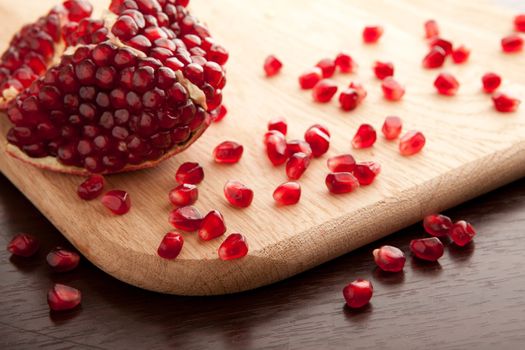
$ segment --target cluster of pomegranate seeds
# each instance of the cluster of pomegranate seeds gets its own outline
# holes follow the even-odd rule
[[[273,193],[273,197],[275,201],[278,205],[293,205],[299,202],[301,195],[301,187],[299,183],[295,182],[287,182],[278,186]]]
[[[245,238],[242,234],[238,233],[233,233],[228,236],[223,242],[220,246],[218,252],[220,259],[225,261],[229,260],[238,259],[244,257],[248,252],[248,246]]]
[[[104,188],[105,182],[104,177],[100,175],[96,174],[92,175],[78,186],[77,193],[80,198],[84,200],[92,200],[98,197],[102,192]]]
[[[289,179],[294,180],[298,180],[304,173],[308,167],[310,163],[311,157],[306,154],[302,152],[297,152],[292,155],[288,160],[286,164],[286,173]]]
[[[344,287],[343,291],[343,295],[347,306],[354,309],[356,308],[360,308],[368,304],[373,294],[373,287],[371,282],[367,280],[361,279],[357,279]]]
[[[471,242],[476,234],[476,232],[471,224],[463,220],[460,220],[453,225],[449,232],[449,236],[456,245],[462,247],[466,245]]]
[[[196,231],[200,228],[202,224],[203,218],[200,212],[195,207],[191,206],[186,206],[172,210],[169,215],[169,221],[175,228],[183,231],[190,232]]]
[[[375,262],[383,271],[392,272],[399,272],[403,270],[406,260],[406,258],[404,254],[399,248],[387,245],[373,250],[373,255]]]
[[[483,90],[487,93],[492,93],[498,89],[501,84],[502,80],[500,76],[499,75],[495,73],[490,72],[485,74],[482,77],[482,82]]]
[[[302,73],[299,77],[299,84],[301,88],[305,90],[312,89],[322,78],[322,73],[321,69],[317,67],[314,67]]]
[[[225,141],[220,144],[216,146],[213,152],[214,161],[218,163],[229,164],[233,164],[238,162],[242,156],[244,149],[242,145],[236,142],[232,141]]]
[[[345,154],[332,157],[327,160],[327,166],[331,172],[337,173],[338,172],[351,172],[355,169],[356,165],[356,160],[352,155],[348,154]]]
[[[282,117],[278,117],[273,119],[269,121],[268,126],[268,131],[270,131],[275,130],[280,132],[284,135],[288,134],[287,133],[288,127],[286,120]]]
[[[440,35],[440,31],[438,23],[434,20],[428,20],[424,23],[425,37],[425,38],[430,39],[432,39],[439,36]]]
[[[525,14],[518,14],[514,19],[514,27],[515,31],[521,32],[525,33]]]
[[[426,144],[426,139],[424,135],[420,131],[412,130],[406,133],[400,138],[399,145],[399,151],[401,155],[406,156],[410,156],[420,152]]]
[[[400,118],[396,116],[387,116],[383,124],[382,128],[382,132],[386,140],[394,140],[398,138],[401,133],[403,124],[401,118]]]
[[[357,65],[353,59],[349,54],[341,52],[336,56],[335,60],[335,64],[341,73],[350,73],[354,72],[357,67]]]
[[[129,194],[125,191],[121,190],[111,190],[106,192],[102,198],[101,201],[104,206],[115,215],[123,215],[130,211],[131,206],[131,202]]]
[[[394,67],[392,63],[390,62],[386,62],[376,61],[374,64],[373,70],[375,75],[378,79],[383,80],[387,77],[393,76],[394,74]]]
[[[371,44],[378,42],[381,37],[383,34],[384,30],[382,26],[374,25],[376,26],[366,26],[363,30],[362,35],[364,43]]]
[[[183,247],[184,241],[183,237],[180,233],[176,232],[168,232],[163,238],[157,250],[159,256],[165,259],[171,260],[176,258],[180,253]]]
[[[517,53],[522,51],[523,49],[524,43],[524,39],[518,34],[511,34],[501,39],[501,46],[504,53]]]
[[[254,191],[239,181],[233,180],[228,180],[224,187],[224,193],[225,197],[230,204],[236,207],[240,208],[244,208],[248,207],[252,203],[254,195]]]
[[[207,241],[213,239],[222,235],[226,232],[226,227],[223,215],[217,210],[212,210],[203,218],[202,224],[198,232],[199,237],[203,240]]]
[[[312,93],[313,100],[320,103],[326,103],[330,102],[333,97],[337,92],[338,88],[337,84],[333,81],[329,79],[321,79],[314,87]]]
[[[80,257],[78,253],[63,248],[57,247],[49,252],[46,258],[48,265],[56,272],[67,272],[72,270],[76,268],[80,261]]]
[[[47,300],[49,306],[52,311],[64,311],[73,309],[80,305],[82,297],[81,292],[77,289],[61,284],[56,284],[48,291]]]
[[[520,100],[512,96],[502,92],[496,92],[492,97],[492,99],[495,109],[500,112],[506,113],[515,112],[519,106],[521,102]]]
[[[444,247],[441,241],[436,237],[429,238],[415,239],[410,242],[410,249],[413,254],[418,258],[424,260],[433,262],[438,260],[442,256],[444,252]]]
[[[397,101],[401,99],[404,95],[405,93],[405,89],[403,85],[402,85],[396,80],[392,77],[386,77],[382,82],[381,86],[382,88],[383,94],[385,99],[392,101]]]
[[[271,77],[277,75],[281,70],[283,66],[282,62],[275,56],[274,55],[270,55],[265,59],[263,67],[266,75],[267,77]]]
[[[423,221],[423,226],[426,232],[431,235],[435,237],[445,237],[449,235],[453,224],[450,218],[444,215],[438,214],[433,214],[425,217]]]
[[[352,140],[352,144],[353,148],[358,149],[368,148],[373,146],[377,138],[377,134],[375,129],[371,125],[367,124],[361,124],[358,129]]]
[[[202,167],[198,163],[194,162],[186,162],[179,166],[175,176],[176,181],[180,184],[199,184],[204,178],[204,171]]]
[[[467,61],[470,56],[470,49],[462,45],[453,50],[452,54],[452,58],[455,64],[461,64]]]
[[[9,243],[7,249],[10,253],[17,256],[26,257],[30,257],[36,254],[40,247],[40,243],[36,237],[30,234],[24,233],[20,233],[15,235]]]
[[[172,204],[176,206],[186,206],[194,204],[198,198],[198,189],[196,185],[190,184],[182,184],[172,189],[169,193],[169,199]]]
[[[352,192],[356,190],[360,185],[358,180],[352,173],[348,172],[332,172],[327,175],[325,179],[325,183],[329,191],[333,194],[343,194]]]
[[[434,82],[434,86],[439,94],[448,96],[452,96],[456,94],[459,88],[459,83],[455,77],[451,74],[443,72],[438,75]]]

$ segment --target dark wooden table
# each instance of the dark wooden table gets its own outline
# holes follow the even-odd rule
[[[0,349],[61,348],[145,349],[162,348],[191,349],[255,349],[336,349],[434,349],[523,349],[525,340],[525,179],[449,211],[449,216],[470,220],[479,231],[475,243],[461,249],[449,246],[439,264],[425,264],[409,258],[403,274],[386,274],[378,272],[371,257],[372,249],[382,244],[396,245],[407,252],[410,239],[424,236],[419,224],[319,267],[274,285],[239,294],[219,297],[181,297],[156,294],[135,288],[114,279],[84,260],[78,270],[65,274],[52,274],[44,262],[45,252],[58,245],[68,246],[67,240],[0,174],[0,244],[4,247],[15,233],[22,231],[33,233],[44,242],[39,255],[29,260],[13,258],[4,249],[0,250]],[[62,314],[50,314],[46,302],[46,291],[53,282],[62,282],[80,288],[84,295],[82,308]],[[375,294],[369,307],[359,311],[351,311],[345,307],[341,292],[345,284],[358,277],[371,279],[375,287]]]

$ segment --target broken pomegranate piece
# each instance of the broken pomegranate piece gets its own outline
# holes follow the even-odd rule
[[[473,239],[476,234],[475,230],[471,224],[463,220],[454,223],[451,229],[449,235],[453,242],[458,246],[462,247],[470,243]]]
[[[17,256],[26,257],[30,257],[36,254],[40,247],[40,243],[36,237],[32,235],[24,233],[19,233],[12,238],[7,247],[7,250],[12,254]]]
[[[236,142],[232,141],[225,141],[214,148],[213,154],[215,162],[219,163],[228,164],[233,164],[238,162],[242,156],[244,150],[242,145]]]
[[[98,197],[102,192],[104,188],[105,181],[103,176],[94,174],[92,175],[82,183],[78,186],[77,193],[80,198],[86,200],[92,200]]]
[[[169,192],[169,199],[172,204],[176,206],[186,206],[194,204],[198,198],[198,189],[196,185],[188,184],[181,184]]]
[[[444,247],[442,243],[439,239],[435,237],[430,237],[432,238],[415,239],[410,242],[410,249],[413,254],[418,258],[424,260],[433,262],[438,260],[442,256],[444,252]]]
[[[188,232],[197,231],[201,226],[203,218],[201,214],[195,207],[191,206],[186,206],[171,210],[168,221],[176,228],[180,230]]]
[[[77,307],[81,302],[81,292],[77,289],[61,284],[56,284],[48,291],[47,300],[49,306],[52,311],[64,311],[73,309]]]
[[[224,218],[220,212],[216,210],[212,210],[203,218],[202,224],[198,232],[199,237],[203,240],[207,241],[213,239],[222,235],[226,232],[226,227],[225,223]]]
[[[453,224],[450,218],[444,215],[436,214],[431,214],[433,215],[428,215],[424,217],[423,224],[424,228],[427,233],[435,237],[444,237],[449,235]]]
[[[273,193],[273,197],[276,203],[283,206],[289,205],[293,205],[299,202],[301,195],[301,187],[299,183],[295,182],[287,182],[278,186]]]
[[[225,185],[224,189],[224,193],[225,197],[230,204],[236,207],[244,208],[249,207],[252,202],[254,194],[252,190],[240,182],[233,180],[229,180]]]
[[[242,234],[238,233],[233,233],[228,236],[220,246],[218,250],[218,254],[220,259],[225,261],[229,260],[238,259],[243,257],[247,255],[248,251],[248,246],[245,238]]]
[[[265,59],[263,67],[266,75],[267,77],[271,77],[276,75],[279,73],[283,66],[282,62],[275,56],[274,55],[270,55]]]
[[[184,238],[180,233],[176,232],[168,232],[163,238],[157,250],[157,254],[162,258],[169,260],[175,259],[180,253],[183,247],[184,242]]]
[[[514,97],[502,92],[496,92],[492,97],[493,104],[496,110],[503,113],[508,113],[515,112],[518,108],[521,102],[520,100]]]
[[[56,272],[67,272],[72,270],[76,268],[80,261],[80,257],[78,253],[62,248],[58,247],[47,253],[46,260],[49,266]]]
[[[373,287],[371,282],[367,280],[361,279],[357,279],[344,287],[343,291],[343,295],[347,306],[351,308],[361,308],[369,303],[372,297],[373,293]]]
[[[131,202],[129,194],[125,191],[121,190],[112,190],[104,194],[101,201],[103,205],[115,215],[123,215],[130,211],[131,206]]]
[[[399,272],[403,270],[405,263],[406,259],[404,254],[399,248],[387,245],[373,250],[373,254],[375,262],[378,266],[378,267],[384,271],[391,272]]]
[[[482,76],[482,80],[483,90],[487,93],[493,93],[500,86],[502,81],[501,77],[498,74],[490,72],[488,73],[487,73]]]

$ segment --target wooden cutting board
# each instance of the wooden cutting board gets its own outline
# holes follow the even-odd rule
[[[214,125],[190,150],[155,169],[107,177],[108,187],[129,190],[133,205],[131,212],[121,217],[110,216],[98,201],[86,202],[77,199],[76,188],[82,179],[38,170],[6,156],[2,142],[0,156],[0,169],[88,259],[108,273],[128,283],[151,290],[184,295],[209,295],[243,291],[281,280],[341,255],[418,221],[427,213],[443,210],[512,181],[525,175],[525,105],[516,113],[505,115],[494,111],[489,97],[480,91],[480,76],[487,71],[497,71],[506,78],[503,85],[525,100],[525,54],[503,55],[499,47],[499,38],[510,32],[513,12],[484,1],[427,0],[369,1],[318,0],[216,1],[193,0],[192,11],[208,23],[215,36],[229,48],[231,54],[225,100],[230,112],[224,121]],[[195,234],[185,234],[185,247],[176,261],[165,261],[155,254],[162,236],[169,230],[167,192],[175,186],[174,173],[183,161],[198,161],[205,167],[206,177],[200,188],[200,199],[196,205],[203,213],[216,208],[224,214],[229,232],[243,232],[250,244],[249,256],[236,261],[223,262],[217,258],[217,249],[223,239],[202,243]],[[301,202],[296,206],[281,208],[275,206],[272,197],[273,188],[286,180],[283,168],[273,168],[265,157],[262,141],[267,121],[274,116],[285,116],[289,122],[290,138],[301,138],[307,126],[320,122],[328,126],[332,133],[331,149],[325,157],[314,161],[300,182],[303,189]],[[357,74],[336,76],[341,87],[355,80],[363,81],[368,90],[367,102],[351,113],[341,112],[335,102],[327,105],[314,104],[309,93],[298,89],[297,75],[324,57],[332,57],[341,50],[349,51],[361,66]],[[426,51],[422,23],[429,18],[438,19],[445,37],[473,48],[471,59],[466,65],[447,64],[444,68],[459,77],[461,87],[457,97],[441,97],[435,93],[432,83],[438,71],[421,69],[421,59]],[[407,128],[422,130],[429,140],[423,152],[410,158],[399,156],[396,142],[387,142],[380,137],[373,149],[354,151],[349,142],[359,124],[370,123],[379,129],[386,115],[401,115]],[[333,196],[328,193],[324,184],[327,157],[350,152],[360,160],[377,160],[384,169],[375,184],[347,195]],[[22,23],[34,19],[57,1],[25,0],[17,6],[10,0],[0,0],[1,41],[4,45]],[[402,102],[390,103],[381,98],[380,83],[373,77],[371,66],[375,59],[394,61],[397,79],[406,85],[407,92]],[[223,185],[229,179],[238,179],[255,189],[255,199],[250,208],[240,210],[228,206],[222,194]],[[213,164],[211,153],[215,145],[224,140],[237,140],[246,147],[241,163],[231,166]],[[361,43],[360,33],[364,25],[375,23],[385,25],[385,35],[378,45],[366,46]],[[282,74],[271,79],[263,78],[262,63],[267,54],[277,54],[285,64]],[[8,124],[3,117],[0,134],[4,135]],[[105,1],[95,1],[102,9]]]

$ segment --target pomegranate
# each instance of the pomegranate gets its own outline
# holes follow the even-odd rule
[[[236,207],[240,208],[244,208],[248,207],[252,203],[254,194],[252,189],[248,188],[247,186],[240,182],[235,180],[229,180],[225,185],[224,189],[224,193],[225,197],[230,204]]]
[[[105,182],[104,178],[100,175],[95,174],[90,176],[87,180],[80,184],[77,190],[77,193],[80,198],[86,200],[92,200],[98,197],[102,192],[104,188]]]
[[[198,189],[196,185],[190,184],[181,184],[170,191],[168,196],[171,203],[176,206],[186,206],[194,204],[198,198]]]
[[[356,165],[355,159],[352,155],[348,154],[345,154],[332,157],[327,160],[327,166],[331,172],[351,172],[355,169]]]
[[[452,58],[455,64],[461,64],[467,61],[470,56],[470,49],[462,45],[453,50],[452,54]]]
[[[425,216],[423,223],[424,228],[427,233],[433,236],[438,237],[444,237],[449,235],[452,228],[453,224],[450,218],[444,215],[438,214],[433,214]]]
[[[288,126],[285,118],[281,117],[278,117],[273,119],[268,122],[268,131],[270,131],[275,130],[280,132],[284,135],[286,135],[287,134]]]
[[[371,184],[375,179],[380,172],[381,171],[381,167],[379,163],[372,161],[368,161],[370,162],[365,162],[357,163],[353,171],[353,174],[358,181],[361,186],[367,186]]]
[[[320,60],[316,65],[317,68],[321,69],[322,77],[325,78],[330,78],[334,75],[336,67],[336,64],[334,60],[330,58],[327,58]]]

